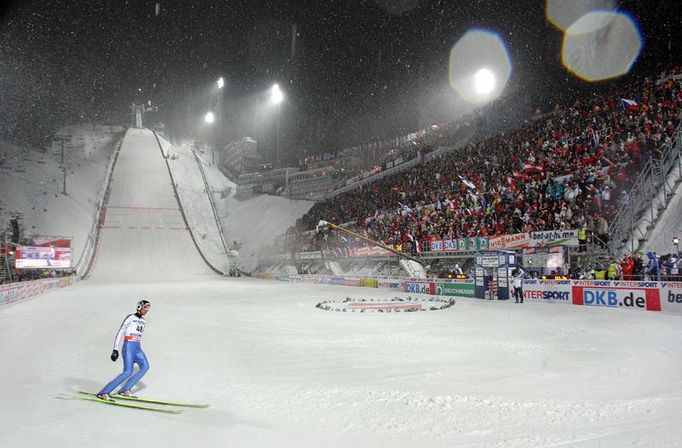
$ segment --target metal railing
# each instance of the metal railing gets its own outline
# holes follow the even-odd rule
[[[93,216],[91,227],[80,257],[78,261],[74,267],[79,275],[83,278],[87,278],[95,257],[100,233],[100,229],[103,224],[105,209],[105,205],[108,201],[110,191],[113,178],[113,172],[123,142],[127,133],[127,130],[113,143],[115,147],[107,166],[105,173],[105,182],[104,187],[99,197]]]
[[[655,216],[654,211],[655,207],[666,208],[668,201],[668,196],[671,192],[665,180],[676,166],[682,175],[682,161],[680,157],[682,149],[680,138],[682,123],[680,123],[674,133],[671,142],[661,147],[662,153],[660,159],[652,159],[648,160],[628,192],[629,201],[621,206],[609,225],[609,248],[612,253],[617,253],[621,251],[625,243],[629,240],[633,241],[629,250],[635,251],[633,235],[638,227],[639,221],[648,211],[651,224],[654,224]],[[644,238],[644,233],[638,236]]]

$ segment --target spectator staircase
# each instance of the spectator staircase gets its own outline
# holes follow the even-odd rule
[[[674,193],[682,179],[682,145],[680,141],[682,122],[677,127],[670,142],[662,146],[659,158],[648,160],[628,192],[628,203],[622,205],[609,225],[609,250],[614,254],[626,251],[633,253],[642,249],[656,227],[662,212],[667,208]]]

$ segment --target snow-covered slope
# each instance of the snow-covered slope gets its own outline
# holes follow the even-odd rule
[[[157,280],[176,281],[202,275],[214,274],[200,256],[186,226],[176,199],[167,167],[152,131],[140,129],[130,129],[127,133],[114,169],[110,195],[106,208],[106,215],[94,264],[91,273],[92,279],[114,281],[150,281]]]
[[[660,217],[648,240],[643,245],[644,252],[653,251],[660,255],[668,254],[680,249],[672,244],[673,237],[677,237],[682,240],[682,182],[680,182],[677,187],[675,192],[667,206]]]
[[[313,201],[295,200],[266,195],[262,195],[241,201],[231,197],[218,202],[218,209],[222,217],[223,228],[227,242],[235,240],[242,244],[240,251],[239,266],[248,271],[255,269],[259,253],[270,247],[276,237],[284,233],[300,217],[314,205]]]
[[[0,213],[3,227],[7,224],[10,216],[17,212],[22,214],[25,235],[61,236],[72,238],[73,261],[78,260],[93,223],[96,218],[96,207],[105,187],[106,168],[114,152],[116,142],[121,136],[121,128],[84,126],[68,126],[60,130],[60,135],[69,136],[65,143],[65,160],[67,168],[66,195],[63,195],[63,174],[60,167],[61,147],[59,143],[55,143],[45,151],[34,148],[19,147],[5,143],[0,143]]]

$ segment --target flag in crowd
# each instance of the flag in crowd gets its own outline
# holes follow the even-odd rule
[[[635,101],[631,99],[621,98],[621,102],[622,102],[624,108],[628,110],[636,111],[638,107],[638,103]]]
[[[463,183],[469,188],[472,189],[476,189],[476,187],[474,183],[464,177],[460,175],[458,175],[458,176]]]

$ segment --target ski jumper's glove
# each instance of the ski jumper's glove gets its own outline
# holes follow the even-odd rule
[[[113,362],[114,362],[118,359],[119,355],[119,354],[118,350],[113,350],[110,357]]]

